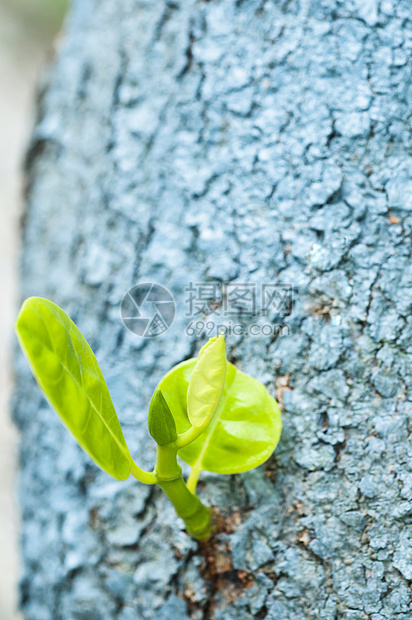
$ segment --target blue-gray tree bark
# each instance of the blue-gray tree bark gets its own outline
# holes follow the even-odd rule
[[[279,447],[267,465],[235,477],[204,476],[200,495],[227,516],[227,528],[207,555],[188,536],[163,495],[132,480],[119,484],[98,470],[79,449],[40,394],[21,355],[16,360],[18,382],[14,404],[15,418],[21,430],[22,606],[28,620],[262,618],[281,620],[406,620],[411,618],[412,543],[411,388],[412,283],[411,264],[412,203],[411,110],[412,11],[409,0],[173,0],[75,0],[40,102],[28,160],[22,260],[22,298],[35,294],[53,299],[69,313],[92,344],[104,372],[133,455],[140,465],[151,467],[155,450],[146,428],[147,405],[157,381],[173,365],[190,356],[202,342],[186,336],[185,289],[190,282],[268,283],[294,286],[293,306],[284,320],[291,332],[281,338],[228,336],[229,359],[260,380],[283,401],[284,429]],[[156,281],[173,291],[178,311],[172,327],[159,338],[140,339],[124,329],[118,308],[126,290],[141,281]]]

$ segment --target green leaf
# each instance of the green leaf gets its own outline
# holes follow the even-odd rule
[[[131,469],[131,459],[127,445],[103,375],[92,350],[78,328],[61,308],[47,299],[32,297],[24,302],[17,319],[16,330],[20,344],[28,360],[36,380],[50,403],[82,447],[102,469],[117,479],[122,480],[129,476]]]
[[[156,389],[150,403],[148,417],[148,423],[149,431],[154,440],[160,445],[166,445],[175,441],[177,437],[176,425],[173,416],[165,399],[160,389]]]
[[[179,456],[194,468],[222,474],[230,474],[243,472],[255,468],[269,458],[279,441],[282,426],[279,405],[260,382],[239,370],[232,363],[227,363],[226,379],[220,404],[213,420],[204,432],[192,443],[179,450]],[[183,433],[191,427],[187,411],[187,391],[197,359],[193,358],[174,367],[161,381],[159,385],[173,413],[178,433]]]
[[[200,349],[197,362],[191,375],[187,392],[187,400],[188,418],[193,426],[198,427],[212,420],[217,409],[221,398],[225,381],[226,371],[226,353],[224,335],[212,338]]]

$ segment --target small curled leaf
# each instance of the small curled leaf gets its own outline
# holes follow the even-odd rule
[[[279,440],[282,426],[280,409],[276,401],[267,391],[264,385],[227,362],[226,379],[221,400],[213,421],[196,440],[179,450],[179,456],[188,464],[200,471],[205,470],[221,474],[233,474],[247,471],[256,467],[268,459],[273,452]],[[187,400],[188,386],[199,359],[193,358],[181,363],[173,368],[164,376],[159,385],[164,395],[172,405],[174,417],[179,435],[186,432],[192,427],[188,415],[188,405]]]
[[[223,335],[212,338],[202,347],[199,353],[198,358],[189,382],[187,397],[188,416],[191,423],[194,427],[198,427],[212,420],[218,408],[222,395],[225,382],[227,361],[226,356],[225,340]]]
[[[157,389],[154,393],[150,403],[148,417],[148,423],[149,431],[154,440],[161,446],[174,442],[177,438],[176,425],[173,416],[167,403],[160,389]]]

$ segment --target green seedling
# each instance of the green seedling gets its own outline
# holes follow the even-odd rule
[[[32,297],[25,301],[17,318],[16,330],[19,341],[39,385],[51,405],[82,447],[103,470],[118,480],[125,480],[130,474],[142,483],[158,485],[171,501],[192,537],[201,540],[209,538],[213,531],[212,511],[201,502],[195,492],[200,473],[204,470],[221,474],[233,474],[253,469],[269,458],[278,443],[281,431],[280,408],[261,383],[239,370],[226,360],[225,340],[223,336],[212,338],[201,349],[198,356],[178,364],[163,377],[156,389],[149,405],[148,424],[150,433],[158,445],[156,463],[153,472],[143,471],[132,459],[104,378],[93,351],[78,328],[61,308],[47,299]],[[177,456],[191,466],[191,473],[185,483]]]

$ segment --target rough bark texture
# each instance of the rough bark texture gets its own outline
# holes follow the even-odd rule
[[[92,344],[106,376],[132,453],[141,466],[152,466],[155,448],[146,430],[147,405],[156,382],[173,365],[192,355],[200,343],[186,336],[185,289],[189,282],[224,281],[284,283],[295,287],[294,304],[285,320],[291,331],[287,338],[229,337],[230,359],[265,383],[274,395],[279,384],[284,406],[284,431],[276,455],[260,470],[233,477],[205,476],[201,494],[227,517],[226,528],[212,549],[201,549],[187,537],[167,500],[159,493],[132,480],[119,484],[98,470],[79,449],[42,398],[22,357],[18,355],[15,417],[21,429],[21,486],[23,557],[22,604],[28,620],[236,618],[382,620],[411,618],[412,543],[411,389],[412,279],[410,264],[412,194],[410,140],[412,22],[410,0],[217,0],[208,2],[185,0],[76,0],[41,103],[28,161],[28,192],[22,263],[22,296],[43,295],[55,300],[72,316]],[[168,287],[178,300],[175,323],[161,338],[142,340],[127,332],[120,321],[119,304],[127,289],[141,281],[156,281]]]

